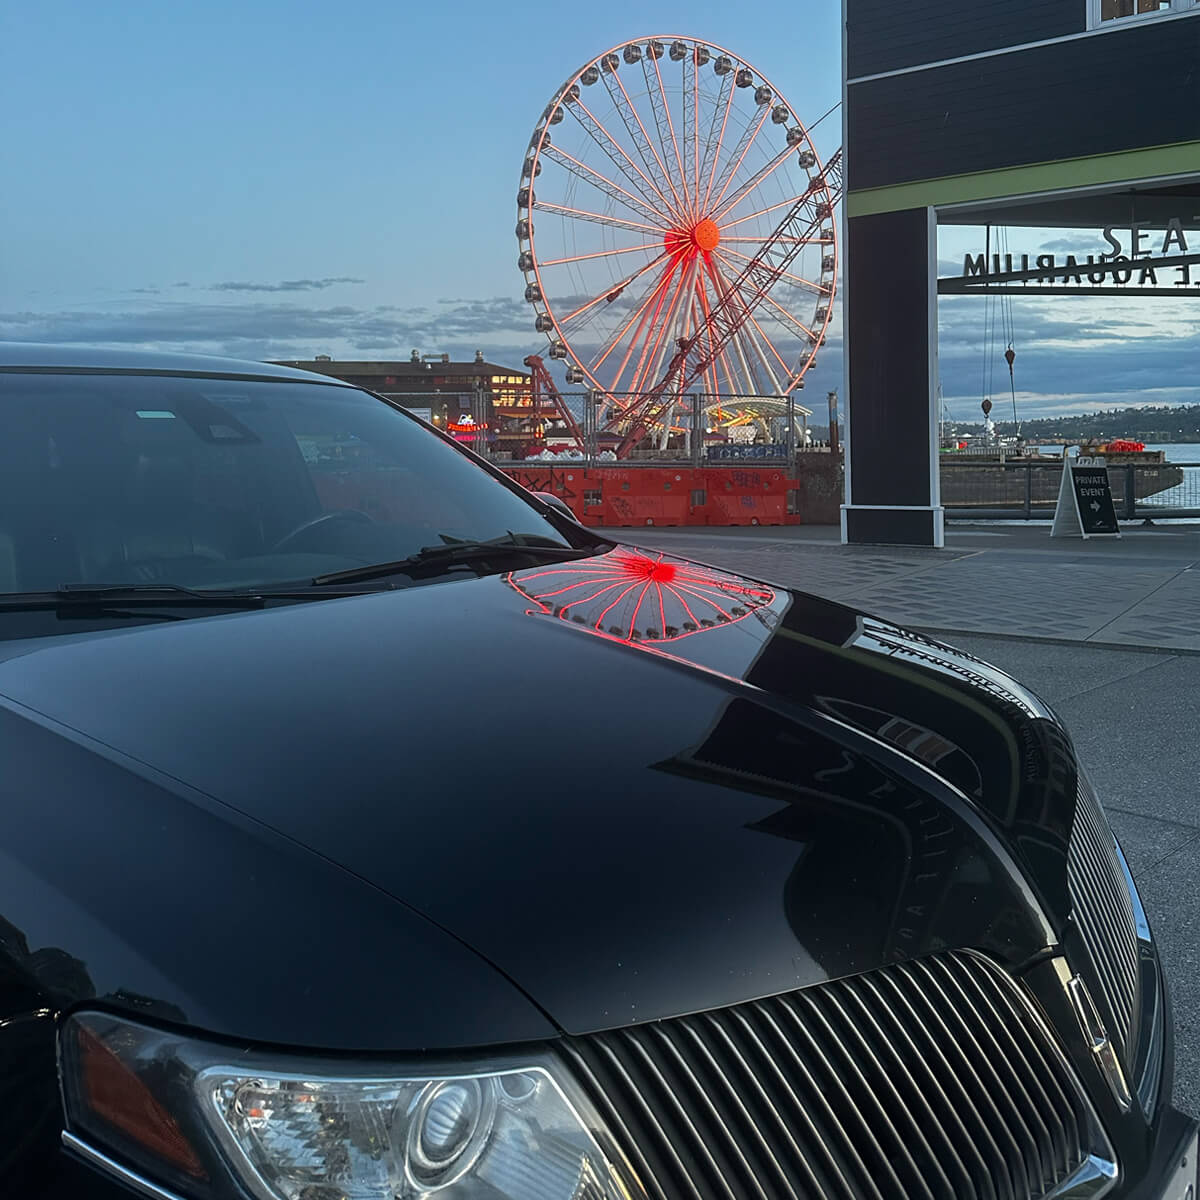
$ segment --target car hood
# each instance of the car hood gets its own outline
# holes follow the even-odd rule
[[[1003,674],[972,658],[825,600],[647,551],[623,547],[587,560],[385,593],[29,644],[0,664],[0,693],[10,708],[119,755],[276,833],[409,906],[487,960],[565,1032],[580,1033],[741,1002],[948,946],[976,945],[1016,965],[1051,943],[1066,910],[1064,854],[1074,798],[1074,756],[1052,712]],[[407,962],[401,976],[419,985],[425,966]],[[304,931],[285,927],[273,934],[302,943]]]

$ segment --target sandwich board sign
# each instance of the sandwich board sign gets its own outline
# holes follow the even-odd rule
[[[1079,457],[1071,461],[1064,453],[1064,468],[1052,527],[1051,536],[1080,537],[1086,540],[1091,537],[1120,537],[1106,464],[1103,458]]]

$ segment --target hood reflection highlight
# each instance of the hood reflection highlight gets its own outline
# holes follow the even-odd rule
[[[775,602],[775,590],[737,576],[639,548],[621,547],[606,555],[508,574],[507,583],[537,606],[539,611],[630,643],[675,641],[703,631],[736,623]]]

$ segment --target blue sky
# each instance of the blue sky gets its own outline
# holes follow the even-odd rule
[[[138,287],[351,277],[366,281],[336,293],[355,302],[411,305],[458,297],[477,299],[516,294],[515,195],[523,152],[535,121],[563,79],[610,44],[645,33],[682,32],[728,44],[778,81],[799,113],[822,112],[837,99],[840,66],[834,5],[814,4],[803,19],[793,10],[747,24],[734,5],[707,0],[657,4],[648,29],[645,4],[617,1],[567,6],[466,3],[415,5],[377,0],[241,0],[67,3],[10,5],[0,56],[5,91],[21,98],[22,120],[7,123],[6,157],[29,168],[6,172],[3,237],[5,307],[30,299],[90,302],[105,288],[125,296]]]
[[[814,121],[840,97],[839,6],[831,0],[764,9],[708,0],[647,4],[616,0],[584,5],[408,4],[367,0],[315,3],[310,0],[122,0],[117,6],[64,0],[7,6],[0,48],[0,87],[7,100],[5,185],[0,194],[0,338],[125,343],[272,357],[406,355],[410,348],[467,355],[477,347],[512,363],[540,345],[522,301],[513,230],[520,163],[535,120],[564,78],[610,45],[651,34],[680,33],[724,44],[770,77],[804,120]],[[1161,337],[1168,301],[1141,304],[1114,341],[1112,312],[1023,300],[1018,322],[1029,407],[1090,407],[1079,398],[1108,396],[1119,363],[1142,364],[1116,391],[1134,404],[1161,374],[1171,391],[1144,400],[1200,400],[1185,371],[1200,346],[1200,323],[1178,304],[1180,336]],[[943,306],[943,372],[956,407],[977,407],[983,312],[969,302]],[[808,385],[813,400],[841,381],[838,325]],[[826,152],[838,143],[841,123],[835,115],[819,130],[818,146]],[[946,257],[958,258],[963,245],[952,239]]]

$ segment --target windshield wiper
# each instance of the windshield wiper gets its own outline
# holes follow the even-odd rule
[[[396,561],[370,565],[317,576],[311,580],[312,586],[369,581],[395,574],[417,575],[475,563],[504,563],[514,560],[540,562],[564,561],[596,554],[601,547],[576,548],[548,545],[530,545],[508,540],[499,542],[479,542],[465,541],[425,547],[415,554]]]
[[[262,594],[240,591],[202,591],[171,584],[99,584],[73,583],[63,585],[52,591],[0,594],[0,611],[70,608],[139,607],[196,607],[246,609],[262,608],[267,601]]]
[[[51,591],[11,593],[0,593],[0,612],[54,611],[76,615],[100,614],[106,616],[138,615],[149,609],[231,610],[236,611],[261,609],[280,603],[310,603],[314,601],[362,596],[378,590],[346,589],[315,592],[308,586],[299,591],[294,584],[286,589],[265,588],[256,590],[193,589],[173,584],[98,584],[72,583]]]

